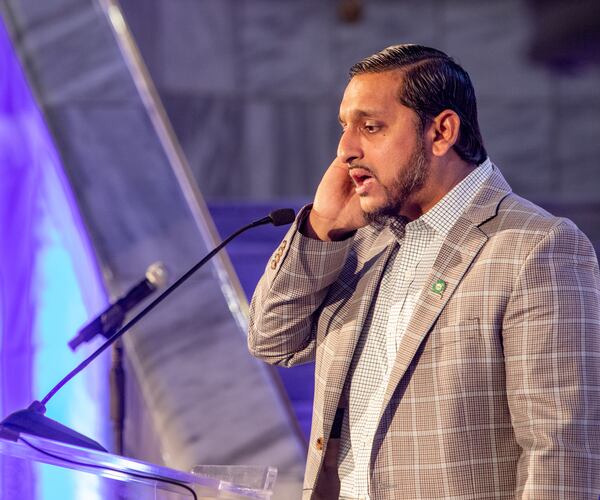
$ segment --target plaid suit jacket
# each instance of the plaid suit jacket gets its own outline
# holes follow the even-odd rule
[[[496,168],[458,221],[443,244],[398,351],[380,415],[379,425],[371,452],[370,493],[372,500],[441,498],[470,499],[515,498],[530,499],[598,499],[600,492],[600,276],[596,256],[587,238],[568,220],[557,218],[515,195]],[[330,438],[332,423],[340,401],[354,349],[395,239],[385,228],[365,227],[348,241],[324,243],[302,237],[293,226],[271,260],[253,296],[248,342],[252,354],[270,363],[288,366],[316,359],[312,429],[305,476],[304,498],[337,499],[336,440]],[[431,289],[439,278],[447,284],[441,295]]]

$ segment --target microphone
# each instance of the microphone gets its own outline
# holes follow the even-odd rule
[[[287,225],[293,222],[295,218],[295,210],[288,208],[286,209],[280,209],[273,211],[267,216],[252,223],[253,227],[269,223],[275,226]]]
[[[55,385],[41,401],[33,401],[27,409],[20,410],[13,413],[0,422],[0,437],[16,441],[22,432],[65,443],[106,452],[107,450],[95,441],[45,416],[46,404],[61,388],[144,317],[213,257],[218,252],[232,240],[242,233],[251,228],[267,224],[272,224],[277,226],[291,223],[295,218],[295,212],[291,209],[279,209],[272,212],[268,216],[250,223],[231,234],[162,293],[126,324],[120,328],[104,343],[63,378],[59,383]]]
[[[112,304],[93,320],[80,330],[76,336],[67,343],[74,352],[80,344],[84,342],[88,342],[97,335],[102,335],[106,338],[111,337],[122,324],[127,313],[155,291],[165,286],[168,278],[168,274],[166,269],[162,262],[155,262],[147,268],[144,279],[133,287],[113,304]]]

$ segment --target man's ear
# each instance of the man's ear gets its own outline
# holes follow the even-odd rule
[[[432,140],[431,150],[433,155],[440,157],[445,155],[454,145],[458,140],[461,120],[456,112],[452,110],[446,109],[437,115],[430,124],[429,133]]]

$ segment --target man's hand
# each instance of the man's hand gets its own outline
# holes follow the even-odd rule
[[[325,241],[341,240],[347,238],[357,229],[367,224],[360,206],[359,196],[355,192],[354,185],[348,173],[348,168],[337,156],[325,173],[317,189],[312,209],[302,231],[308,237]]]

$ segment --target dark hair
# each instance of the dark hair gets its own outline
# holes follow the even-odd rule
[[[400,69],[404,72],[398,99],[402,104],[415,111],[419,119],[422,132],[431,120],[445,109],[453,110],[460,118],[459,136],[454,148],[459,156],[467,162],[478,164],[484,161],[487,156],[479,128],[475,93],[468,73],[450,57],[441,51],[424,46],[404,44],[389,47],[360,61],[350,68],[350,78],[363,73],[375,73]]]

